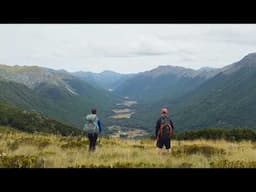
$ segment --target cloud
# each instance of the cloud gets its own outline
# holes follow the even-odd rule
[[[171,54],[176,51],[177,51],[176,49],[168,44],[164,41],[155,37],[144,37],[139,40],[138,41],[133,48],[132,50],[131,48],[131,53],[132,53],[136,56],[149,56],[162,55],[166,55]]]
[[[113,42],[109,43],[105,42],[88,42],[87,49],[91,51],[91,56],[106,57],[134,57],[147,56],[166,55],[171,54],[178,51],[176,49],[169,45],[164,41],[153,36],[147,36],[149,37],[142,36],[144,37],[139,37],[129,42],[123,41],[125,42]]]
[[[205,33],[202,39],[206,41],[212,41],[220,43],[224,43],[241,45],[250,46],[255,46],[256,42],[256,39],[254,34],[256,33],[256,25],[250,24],[239,24],[241,25],[235,24],[229,24],[225,25],[216,25],[209,30],[205,31]]]
[[[166,55],[179,54],[180,50],[175,48],[175,47],[160,39],[156,39],[155,37],[148,37],[146,38],[144,37],[133,40],[129,42],[125,41],[121,42],[111,42],[103,41],[105,42],[93,41],[89,40],[81,45],[81,44],[77,47],[72,46],[72,44],[65,43],[67,44],[65,46],[61,46],[55,50],[54,49],[51,53],[52,56],[59,56],[64,55],[62,56],[73,55],[74,57],[93,58],[99,58],[103,57],[110,58],[116,58],[139,57],[145,57]]]
[[[222,66],[239,60],[242,56],[255,51],[256,37],[256,25],[206,24],[167,24],[163,25],[159,24],[123,25],[106,24],[92,25],[88,24],[80,25],[0,25],[0,63],[30,65],[34,64],[43,66],[73,70],[77,70],[82,69],[98,71],[111,69],[117,71],[129,71],[133,72],[141,70],[147,70],[162,64],[166,64],[196,68],[204,66]]]

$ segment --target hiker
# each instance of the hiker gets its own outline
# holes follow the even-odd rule
[[[96,144],[98,136],[101,133],[102,129],[101,123],[99,118],[96,114],[96,109],[92,109],[91,112],[91,114],[88,114],[86,117],[86,121],[87,121],[84,126],[84,128],[87,134],[87,136],[89,140],[89,151],[95,151],[96,147]]]
[[[171,138],[173,134],[173,130],[174,128],[173,123],[169,117],[168,116],[168,110],[167,108],[163,108],[161,111],[161,116],[158,120],[156,124],[155,130],[155,134],[157,141],[156,143],[157,149],[160,151],[164,145],[166,149],[169,154],[171,147]]]

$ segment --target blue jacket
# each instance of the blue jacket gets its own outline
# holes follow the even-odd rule
[[[101,122],[98,116],[97,118],[97,122],[99,129],[99,133],[101,133],[102,129]]]

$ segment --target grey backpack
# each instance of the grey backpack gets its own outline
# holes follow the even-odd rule
[[[99,129],[97,119],[97,115],[95,114],[91,114],[87,115],[85,119],[86,119],[86,122],[84,126],[84,130],[88,133],[98,133],[99,131]]]

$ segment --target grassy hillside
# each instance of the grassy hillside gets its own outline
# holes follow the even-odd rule
[[[154,140],[147,139],[141,140],[121,140],[117,138],[100,138],[96,152],[92,153],[87,153],[88,141],[86,137],[78,137],[35,134],[30,134],[16,131],[8,127],[0,127],[0,168],[19,168],[23,167],[32,168],[86,168],[90,167],[107,168],[240,168],[244,167],[249,168],[256,168],[256,143],[251,141],[232,142],[228,142],[224,140],[205,140],[183,141],[172,141],[173,148],[171,154],[164,153],[160,154],[156,151]]]
[[[164,98],[169,98],[173,99],[183,95],[194,89],[207,80],[208,77],[206,71],[205,73],[194,70],[181,67],[165,66],[161,66],[155,69],[137,74],[120,84],[119,87],[114,91],[118,94],[123,96],[127,96],[132,99],[136,100],[140,103],[157,101]]]
[[[0,89],[2,90],[0,93],[0,103],[7,103],[18,107],[26,110],[39,112],[45,115],[53,118],[59,121],[71,124],[78,127],[82,127],[84,122],[83,121],[84,114],[89,113],[92,107],[96,107],[98,110],[101,117],[106,124],[108,124],[108,118],[112,113],[111,109],[113,105],[117,102],[119,98],[109,92],[103,90],[97,89],[79,80],[67,80],[68,82],[78,94],[77,95],[73,94],[63,87],[55,85],[43,83],[39,85],[35,89],[31,89],[24,85],[19,83],[4,80],[0,80]]]
[[[80,135],[83,133],[80,129],[64,124],[52,119],[45,117],[40,114],[23,110],[6,104],[0,104],[0,125],[7,125],[11,126],[16,129],[27,132],[33,133],[37,132],[46,133],[51,133],[65,135]]]
[[[209,128],[213,127],[228,128],[233,128],[237,127],[244,128],[252,128],[256,129],[256,118],[255,120],[256,112],[255,108],[256,88],[256,59],[254,59],[253,63],[241,61],[225,68],[226,70],[208,80],[195,89],[184,95],[175,99],[171,98],[166,98],[150,104],[138,104],[136,107],[137,114],[136,112],[129,123],[135,124],[146,129],[149,129],[155,125],[155,122],[160,115],[160,111],[162,107],[168,107],[172,119],[178,131],[189,130],[201,128]]]
[[[197,91],[193,92],[187,97],[185,101],[177,101],[180,103],[184,103],[177,107],[177,112],[173,111],[176,122],[180,124],[182,122],[184,128],[187,127],[193,128],[200,127],[225,127],[229,128],[238,127],[247,127],[256,128],[256,119],[254,118],[256,115],[255,105],[256,87],[256,70],[250,70],[249,68],[245,68],[229,75],[221,74],[214,79],[208,82],[201,87]]]
[[[1,89],[0,96],[0,101],[2,102],[11,103],[14,105],[18,105],[18,106],[32,110],[38,107],[42,107],[46,105],[45,104],[43,100],[36,94],[36,92],[30,89],[26,86],[25,85],[14,82],[8,81],[0,80],[0,91]]]
[[[78,127],[82,127],[84,123],[83,118],[85,114],[90,113],[91,108],[95,107],[98,111],[100,116],[105,124],[108,124],[108,117],[112,114],[111,110],[115,103],[119,101],[119,97],[118,97],[111,93],[102,89],[98,89],[92,86],[87,83],[77,79],[73,79],[71,80],[65,80],[68,85],[70,85],[76,94],[72,94],[62,87],[45,84],[38,87],[34,90],[43,98],[46,98],[52,102],[54,109],[50,111],[53,112],[52,117],[56,118],[61,121],[68,122]]]
[[[36,111],[62,122],[68,123],[78,127],[82,127],[84,123],[83,120],[84,114],[89,113],[92,107],[97,107],[99,114],[106,124],[108,124],[108,118],[112,113],[111,109],[113,105],[119,101],[119,97],[101,88],[97,88],[73,76],[72,74],[62,70],[54,70],[35,66],[33,67],[27,67],[15,66],[13,67],[4,65],[0,65],[0,87],[2,91],[0,93],[0,102],[8,103],[27,110]]]

